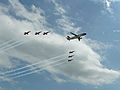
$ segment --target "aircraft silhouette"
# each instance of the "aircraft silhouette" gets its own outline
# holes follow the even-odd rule
[[[82,36],[86,35],[86,33],[78,34],[78,35],[71,32],[70,33],[75,36],[73,37],[67,36],[67,40],[69,40],[69,41],[73,39],[78,39],[80,41],[81,38],[82,40]]]
[[[74,53],[76,51],[71,51],[68,53]]]
[[[42,31],[38,31],[40,32],[35,32],[35,35],[39,35]]]
[[[28,35],[31,31],[27,31],[29,32],[24,32],[24,35]]]
[[[67,57],[70,58],[74,56],[75,55],[72,55],[70,56]]]
[[[67,61],[70,62],[74,59],[70,59],[70,60]]]
[[[46,35],[51,32],[44,32],[43,35]]]

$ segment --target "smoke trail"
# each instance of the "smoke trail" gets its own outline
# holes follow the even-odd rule
[[[15,45],[5,49],[2,51],[0,53],[4,52],[13,48],[21,45],[26,42],[24,40],[23,42],[16,44]]]
[[[5,76],[10,77],[24,73],[28,71],[37,69],[39,67],[33,67],[35,68],[25,70],[20,72],[9,74]],[[61,58],[63,59],[60,59],[56,61],[51,62],[46,65],[42,65],[41,67],[46,66],[50,64],[64,60],[66,58]]]
[[[17,76],[13,77],[12,79],[18,78],[29,75],[35,73],[42,71],[45,69],[46,69],[46,67],[42,67],[44,68],[37,70],[27,73]],[[63,62],[58,64],[54,64],[53,66],[55,66],[65,63],[66,61]],[[47,67],[49,67],[48,65]]]
[[[2,75],[8,74],[14,72],[27,68],[41,63],[41,61],[39,61],[39,62],[28,65],[23,67],[12,70],[4,72]],[[63,55],[56,56],[46,60],[50,60],[58,58],[62,56],[68,55],[66,54],[61,54]]]
[[[1,50],[5,50],[5,49],[13,46],[17,44],[21,43],[21,41],[15,41],[15,42],[8,44],[0,48]]]
[[[9,40],[1,44],[0,43],[0,48],[4,46],[9,43],[10,43],[14,41],[14,39],[10,39],[12,40]]]

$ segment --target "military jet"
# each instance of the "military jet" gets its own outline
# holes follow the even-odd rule
[[[70,58],[74,56],[75,55],[72,55],[70,56],[67,57]]]
[[[70,62],[74,59],[69,59],[68,62]]]
[[[74,53],[76,51],[71,51],[68,53]]]
[[[38,31],[40,32],[35,32],[35,35],[39,35],[42,31]]]
[[[48,35],[46,34],[50,33],[50,30],[49,32],[44,32],[43,35]]]
[[[31,31],[27,31],[29,32],[24,32],[24,35],[28,35]]]
[[[83,38],[81,37],[86,35],[86,33],[78,34],[78,35],[71,32],[69,32],[73,35],[75,36],[73,37],[67,36],[67,40],[69,40],[69,41],[73,39],[79,39],[77,40],[81,41],[79,40]]]

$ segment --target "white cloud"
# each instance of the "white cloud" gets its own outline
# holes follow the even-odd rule
[[[65,80],[54,75],[51,77],[59,83],[65,83],[66,81]]]
[[[105,8],[107,11],[108,12],[111,14],[113,14],[113,9],[112,11],[111,4],[114,3],[110,0],[90,0],[96,2],[103,3]],[[105,13],[103,10],[102,13]]]
[[[117,33],[120,32],[120,30],[118,28],[117,30],[113,30],[114,34],[116,31]]]
[[[57,77],[53,78],[59,82],[66,82],[70,80],[64,80],[56,76],[60,74],[65,76],[71,80],[72,81],[76,81],[85,84],[97,85],[106,84],[112,83],[114,81],[118,78],[120,74],[119,72],[114,70],[110,70],[104,67],[105,66],[100,63],[102,57],[97,53],[85,42],[88,42],[84,40],[85,38],[79,42],[76,40],[71,41],[67,41],[66,38],[60,35],[53,32],[54,33],[49,34],[46,36],[41,35],[39,36],[34,36],[35,29],[44,31],[48,31],[52,28],[47,28],[45,25],[47,22],[45,18],[46,17],[39,14],[45,12],[39,8],[32,6],[32,11],[27,11],[27,9],[17,0],[10,0],[10,9],[4,6],[5,9],[6,8],[7,8],[6,12],[12,9],[16,14],[18,16],[22,18],[27,18],[24,20],[19,20],[14,17],[14,16],[6,14],[3,9],[1,10],[2,7],[0,7],[0,11],[3,14],[0,14],[0,30],[3,34],[0,34],[0,40],[3,41],[8,40],[14,38],[17,40],[26,40],[30,41],[26,43],[25,44],[13,49],[9,51],[8,50],[8,55],[13,56],[19,58],[24,61],[31,63],[38,62],[38,61],[52,57],[63,54],[69,51],[70,50],[75,50],[76,52],[73,62],[68,63],[66,58],[66,63],[59,66],[52,66],[46,69],[49,72]],[[65,29],[63,28],[69,29],[76,30],[72,23],[69,23],[69,19],[63,14],[67,12],[61,7],[63,9],[57,9],[58,13],[59,11],[62,18],[57,22],[57,23],[62,25],[61,29]],[[11,67],[11,63],[7,55],[5,57],[1,57],[0,62],[1,65],[7,68]],[[28,30],[32,31],[31,35],[27,36],[27,37],[23,35],[23,32]],[[54,2],[56,4],[54,8],[59,8],[60,6],[58,3]],[[9,34],[9,36],[5,36]],[[91,43],[95,43],[97,42],[93,42]],[[63,23],[64,25],[61,24]],[[47,61],[50,62],[52,61]]]
[[[119,2],[120,0],[92,0],[90,1],[99,2],[107,2],[105,1],[112,2]]]
[[[111,6],[113,4],[111,3],[120,2],[120,0],[90,0],[92,1],[102,3],[105,5],[105,8],[107,11],[108,12],[111,14],[115,13],[114,12]],[[102,13],[105,13],[103,10]]]
[[[62,15],[66,13],[66,12],[63,8],[62,6],[57,3],[56,4],[56,0],[51,0],[51,1],[55,6],[56,12],[57,10],[58,15]]]
[[[111,6],[111,2],[107,0],[104,0],[105,6],[106,4],[106,9],[109,13],[113,14],[113,12]]]
[[[61,5],[56,2],[56,0],[51,0],[52,2],[55,6],[55,10],[56,10],[55,14],[58,15],[60,15],[62,17],[58,19],[57,18],[56,22],[61,29],[62,27],[62,31],[63,29],[65,36],[66,34],[66,33],[71,31],[76,33],[76,32],[80,31],[81,27],[73,27],[75,26],[73,22],[72,23],[70,19],[68,18],[71,18],[65,15],[67,13]]]
[[[119,2],[120,0],[109,0],[112,2]]]
[[[7,56],[8,55],[2,54],[0,56],[1,57],[0,62],[0,68],[7,68],[5,67],[10,68],[12,67],[12,64]]]

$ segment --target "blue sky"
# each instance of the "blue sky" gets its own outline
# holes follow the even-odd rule
[[[49,90],[47,89],[54,90],[107,90],[105,89],[114,90],[120,90],[120,77],[119,66],[120,60],[119,62],[120,46],[120,22],[119,18],[120,12],[120,1],[118,0],[68,0],[30,0],[32,1],[24,0],[0,0],[0,31],[2,32],[0,35],[0,44],[4,43],[10,40],[15,39],[11,42],[7,43],[0,48],[1,52],[0,59],[0,73],[4,73],[7,71],[11,71],[23,67],[27,66],[32,65],[37,62],[42,62],[43,64],[36,65],[22,70],[30,70],[30,71],[25,72],[25,74],[28,72],[33,72],[33,74],[28,75],[13,79],[8,76],[0,79],[0,90]],[[79,33],[84,32],[88,34],[79,42],[76,40],[68,42],[65,37],[70,34],[69,32]],[[68,54],[59,58],[54,59],[50,61],[47,59],[58,56],[63,54],[71,50],[76,50],[74,61],[70,63],[67,62],[67,59]],[[34,36],[34,32],[39,31],[45,32],[46,31],[51,31],[51,33],[46,36]],[[42,72],[38,72],[34,73],[34,70],[29,69],[34,69],[34,67],[37,67],[37,70],[44,68]],[[27,37],[23,35],[24,31],[33,31]],[[59,60],[59,62],[48,65],[47,64],[51,63],[56,61]],[[22,40],[22,41],[11,45],[11,43]],[[66,61],[64,64],[59,64],[64,61]],[[41,66],[45,64],[45,68]],[[61,58],[66,58],[61,60]],[[22,72],[21,70],[17,72]],[[14,74],[16,72],[11,72]],[[10,75],[9,74],[4,75]]]

